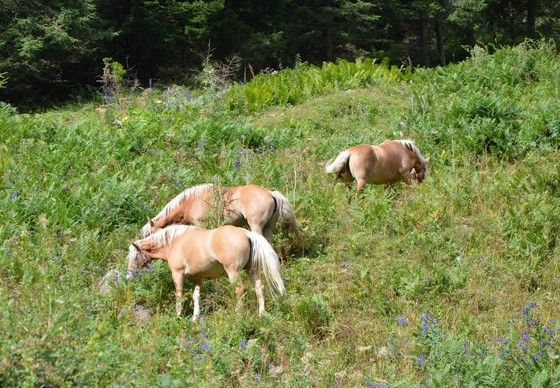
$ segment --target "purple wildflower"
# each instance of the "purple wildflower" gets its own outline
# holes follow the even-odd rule
[[[436,321],[431,317],[429,313],[425,312],[421,317],[422,335],[427,335],[431,328],[435,325]]]
[[[524,314],[528,314],[532,308],[535,308],[537,304],[536,303],[535,301],[531,301],[527,306],[522,309],[522,313]]]
[[[12,192],[10,197],[12,201],[16,200],[18,198],[19,194],[18,192]]]
[[[200,349],[202,349],[204,351],[208,351],[212,348],[211,347],[209,344],[205,343],[204,343],[200,345]]]
[[[421,355],[416,359],[415,363],[423,369],[426,361],[426,357],[425,355]]]
[[[241,162],[238,160],[236,160],[233,165],[234,165],[235,168],[239,168],[241,166]]]
[[[543,352],[540,352],[534,355],[533,356],[534,361],[537,362],[539,361],[543,354]]]
[[[247,341],[244,339],[243,339],[240,344],[240,348],[242,349],[246,349],[247,345]]]
[[[400,316],[396,318],[397,322],[403,327],[405,327],[409,326],[409,322],[402,316]]]
[[[522,339],[525,343],[526,342],[530,341],[531,338],[530,337],[525,330],[523,330],[522,335]]]
[[[473,352],[469,349],[469,345],[467,341],[463,341],[464,353],[466,355],[471,355],[472,353]]]

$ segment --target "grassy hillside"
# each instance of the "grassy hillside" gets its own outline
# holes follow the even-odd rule
[[[221,92],[211,89],[193,92],[177,87],[151,91],[110,106],[89,104],[33,115],[16,114],[9,106],[0,105],[0,240],[0,384],[4,386],[76,385],[241,386],[551,386],[560,384],[560,249],[557,244],[560,225],[560,82],[560,56],[552,45],[543,43],[499,50],[492,55],[478,48],[465,63],[411,73],[369,62],[327,64],[321,68],[305,66],[259,77]],[[153,270],[128,283],[122,277],[128,244],[139,237],[141,226],[182,189],[204,182],[232,185],[254,183],[283,192],[295,206],[298,220],[307,231],[302,239],[277,231],[272,244],[281,256],[287,297],[266,296],[268,315],[259,319],[254,291],[249,286],[242,311],[235,311],[236,294],[225,279],[204,282],[202,292],[203,319],[196,323],[175,317],[173,286],[166,263],[156,262]],[[380,142],[388,138],[411,138],[433,162],[423,185],[368,186],[362,198],[348,202],[353,193],[324,173],[325,162],[350,145]]]

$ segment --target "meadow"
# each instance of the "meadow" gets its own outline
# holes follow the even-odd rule
[[[211,66],[201,71],[205,87],[195,91],[172,85],[131,93],[113,87],[111,98],[26,115],[0,102],[0,328],[0,386],[274,386],[409,387],[422,386],[547,387],[560,385],[560,248],[558,244],[560,225],[560,54],[550,42],[529,42],[515,47],[473,49],[469,60],[443,68],[406,70],[367,60],[310,66],[303,64],[271,74],[260,74],[246,84],[220,88]],[[235,311],[236,293],[226,279],[204,282],[201,295],[202,319],[191,323],[192,301],[187,299],[187,316],[176,319],[174,289],[167,263],[160,261],[132,282],[124,279],[128,244],[139,238],[142,225],[181,190],[205,182],[231,186],[252,183],[283,192],[295,207],[297,219],[306,232],[300,238],[277,229],[271,243],[281,257],[286,297],[266,296],[268,314],[259,319],[254,291],[248,286],[242,310]],[[348,201],[355,193],[324,172],[325,163],[351,144],[378,143],[389,138],[411,138],[431,163],[426,180],[420,185],[368,186],[361,197]]]

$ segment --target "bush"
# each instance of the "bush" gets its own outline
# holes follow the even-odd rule
[[[413,84],[413,102],[410,125],[427,141],[450,153],[472,153],[478,156],[491,155],[510,161],[521,158],[532,149],[548,145],[558,148],[560,144],[558,140],[558,109],[554,112],[549,109],[553,103],[551,89],[560,75],[559,57],[553,44],[548,42],[528,43],[512,48],[502,48],[491,54],[485,49],[476,46],[469,59],[464,62],[435,70],[419,70],[416,74],[419,80]]]

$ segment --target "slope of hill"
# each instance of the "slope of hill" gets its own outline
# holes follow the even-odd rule
[[[3,105],[0,110],[1,239],[0,276],[0,384],[5,385],[72,385],[249,386],[260,385],[423,386],[427,385],[540,386],[559,384],[560,372],[559,248],[560,206],[558,165],[560,137],[560,58],[553,45],[542,43],[501,49],[492,55],[478,48],[465,63],[410,74],[375,63],[337,63],[318,68],[305,65],[273,75],[264,75],[220,93],[204,90],[194,94],[179,87],[151,91],[111,106],[85,105],[33,115],[18,115]],[[166,263],[156,262],[152,271],[128,283],[122,278],[128,244],[138,238],[147,214],[152,216],[183,188],[206,182],[233,185],[251,182],[282,191],[295,206],[298,220],[306,232],[301,238],[277,231],[272,244],[281,256],[287,297],[266,297],[269,314],[262,318],[256,316],[256,297],[249,286],[241,311],[235,311],[236,295],[225,279],[203,283],[203,318],[197,323],[175,317],[173,286]],[[368,186],[361,198],[348,201],[355,194],[324,173],[324,163],[349,145],[380,142],[388,138],[411,138],[433,161],[426,181],[422,185]]]

